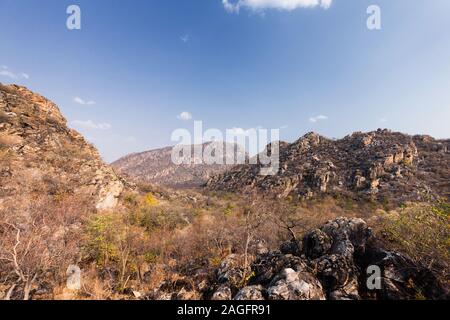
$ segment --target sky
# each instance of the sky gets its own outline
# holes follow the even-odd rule
[[[314,131],[331,138],[340,138],[355,131],[367,131],[385,128],[412,134],[429,134],[438,138],[450,138],[450,0],[132,0],[0,0],[0,82],[21,84],[57,103],[71,127],[79,131],[98,148],[106,161],[111,162],[126,154],[172,145],[171,134],[177,128],[193,129],[193,121],[203,121],[203,128],[246,130],[250,128],[281,129],[281,140],[294,141],[307,132]],[[78,5],[81,10],[81,30],[69,30],[65,24],[69,16],[66,12],[68,5]],[[381,30],[368,30],[366,21],[369,17],[367,7],[376,4],[381,10]]]

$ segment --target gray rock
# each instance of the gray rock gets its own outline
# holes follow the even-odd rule
[[[261,285],[256,285],[252,286],[248,286],[241,289],[235,297],[234,300],[245,300],[250,301],[265,300],[264,297],[263,293],[264,289]]]
[[[241,282],[244,274],[244,271],[239,262],[240,256],[235,254],[231,254],[224,259],[221,264],[217,271],[217,277],[219,283],[229,283],[235,285]]]
[[[267,291],[269,299],[274,300],[325,300],[325,295],[319,281],[311,274],[307,272],[297,272],[290,268],[283,270],[283,272],[273,280]]]
[[[230,300],[232,299],[232,295],[230,287],[226,285],[221,285],[215,292],[212,297],[211,300]]]

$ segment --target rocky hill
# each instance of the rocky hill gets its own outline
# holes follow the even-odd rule
[[[345,195],[356,198],[363,197],[385,200],[395,199],[399,201],[412,200],[424,200],[438,196],[449,199],[450,193],[450,140],[437,140],[429,136],[412,136],[381,129],[375,132],[363,133],[358,132],[338,140],[331,140],[314,133],[309,133],[293,143],[280,143],[280,169],[275,176],[263,176],[258,174],[263,165],[240,165],[221,175],[211,178],[208,182],[208,188],[214,190],[257,192],[274,194],[281,198],[291,196],[305,198],[310,198],[320,194],[334,194]]]
[[[188,164],[177,165],[172,162],[171,157],[173,147],[170,147],[132,154],[125,156],[111,164],[121,173],[142,182],[174,187],[197,187],[205,184],[212,176],[223,173],[233,166],[225,163],[233,163],[236,156],[246,156],[245,150],[238,145],[219,142],[207,142],[201,146],[203,151],[207,146],[212,150],[226,150],[227,146],[233,148],[234,153],[228,154],[224,151],[223,164],[206,165],[201,159],[196,158],[193,150],[196,146],[191,146],[192,154],[193,155]]]
[[[99,209],[107,209],[115,206],[118,198],[124,187],[123,181],[115,174],[113,170],[103,162],[96,149],[91,145],[77,132],[67,127],[67,122],[55,104],[43,97],[23,87],[12,85],[0,85],[0,204],[7,199],[13,199],[27,195],[40,194],[58,195],[71,194],[85,194],[93,197],[95,206]]]

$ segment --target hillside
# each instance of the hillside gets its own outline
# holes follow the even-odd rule
[[[0,84],[0,174],[1,178],[0,191],[0,206],[4,201],[13,200],[28,195],[48,195],[61,196],[69,194],[88,195],[93,197],[94,205],[99,209],[106,209],[114,207],[120,194],[124,187],[123,183],[110,167],[105,164],[95,148],[91,145],[77,132],[67,127],[67,122],[56,105],[47,99],[23,87],[12,85],[5,86]]]
[[[234,153],[229,155],[225,153],[222,164],[207,165],[199,159],[192,158],[189,164],[176,165],[171,161],[172,147],[163,148],[139,153],[130,154],[112,163],[112,166],[121,173],[142,182],[174,187],[198,187],[204,185],[212,176],[223,173],[233,166],[225,164],[232,162],[235,156],[240,155],[245,155],[245,151],[237,145],[231,145],[234,149]],[[227,143],[219,142],[208,142],[202,145],[202,151],[208,146],[212,149],[224,147],[225,151]]]
[[[338,140],[331,140],[314,133],[310,133],[291,144],[280,143],[280,171],[274,176],[262,176],[257,174],[262,165],[240,165],[221,175],[211,178],[208,182],[208,188],[214,190],[256,192],[273,194],[283,198],[291,196],[305,199],[324,194],[344,195],[355,198],[363,197],[371,199],[404,201],[409,200],[425,200],[439,196],[449,199],[450,193],[450,140],[437,140],[428,136],[411,136],[386,130],[379,130],[374,132],[364,133],[355,133]]]

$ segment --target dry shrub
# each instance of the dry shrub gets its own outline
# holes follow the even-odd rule
[[[450,204],[443,201],[435,204],[423,203],[411,203],[386,216],[376,227],[380,235],[383,236],[389,246],[411,257],[416,263],[432,270],[436,273],[448,278],[449,277],[450,257]]]
[[[16,89],[13,86],[9,85],[5,85],[1,83],[0,84],[0,91],[3,91],[7,93],[14,94],[16,93]]]
[[[33,198],[23,198],[20,203],[3,203],[0,213],[0,281],[9,284],[7,298],[16,299],[30,299],[37,290],[51,296],[51,288],[57,286],[65,280],[65,273],[68,266],[77,263],[80,257],[78,247],[82,217],[87,214],[90,201],[79,196],[56,199],[42,196]]]

